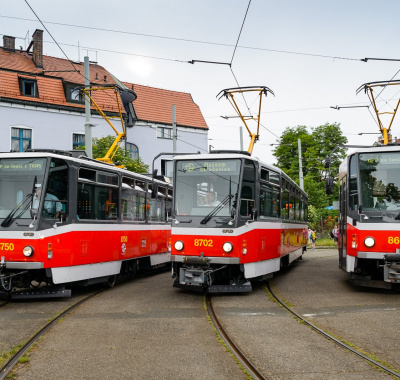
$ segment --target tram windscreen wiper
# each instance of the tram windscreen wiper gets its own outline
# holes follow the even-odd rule
[[[215,207],[212,211],[201,220],[200,224],[205,224],[215,215],[233,198],[233,196],[232,194],[228,194],[221,202],[220,204]]]
[[[23,201],[12,210],[11,211],[3,221],[1,224],[1,227],[7,227],[11,224],[11,220],[12,220],[17,211],[21,209],[23,205],[25,205],[22,211],[15,217],[16,219],[20,218],[29,207],[33,199],[35,188],[37,182],[37,178],[35,175],[32,192],[28,194],[27,195],[24,201]],[[25,203],[27,202],[25,201],[30,200],[30,202]]]

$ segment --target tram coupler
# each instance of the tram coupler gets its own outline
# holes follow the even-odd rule
[[[396,252],[397,253],[387,253],[384,257],[384,263],[383,267],[384,271],[384,281],[387,282],[396,283],[400,283],[400,253]]]

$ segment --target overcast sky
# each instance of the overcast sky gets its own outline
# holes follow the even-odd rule
[[[154,87],[190,93],[200,108],[210,129],[210,144],[219,149],[239,149],[239,119],[224,119],[220,116],[233,116],[234,112],[226,99],[217,100],[216,95],[223,89],[237,87],[234,74],[240,86],[267,86],[276,94],[263,99],[261,122],[268,130],[261,128],[259,139],[252,154],[268,162],[273,162],[270,143],[275,143],[286,127],[304,125],[310,128],[327,123],[339,122],[350,144],[372,144],[378,136],[357,134],[379,132],[378,127],[367,107],[335,110],[330,106],[369,105],[368,96],[363,91],[356,96],[356,89],[365,82],[391,80],[400,69],[400,62],[376,61],[361,62],[363,58],[400,58],[398,49],[400,0],[337,0],[333,1],[309,0],[288,0],[284,1],[256,0],[251,1],[236,51],[235,47],[249,3],[248,0],[196,0],[64,1],[28,0],[29,4],[70,60],[83,60],[84,55],[103,66],[121,80]],[[66,58],[24,0],[4,2],[0,12],[0,34],[17,37],[16,46],[26,48],[35,29],[44,29],[44,55]],[[393,86],[380,93],[378,105],[381,110],[395,106],[400,94],[400,86]],[[232,66],[202,63],[188,64],[192,59],[228,63],[232,62]],[[399,115],[392,127],[393,136],[400,136]],[[247,101],[254,113],[257,104],[252,97]],[[250,140],[245,133],[245,150]],[[388,125],[387,115],[384,122]]]

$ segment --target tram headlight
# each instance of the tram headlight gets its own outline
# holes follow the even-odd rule
[[[233,247],[232,243],[229,242],[225,242],[223,245],[222,249],[223,247],[223,249],[226,253],[230,253],[233,249]]]
[[[372,237],[367,237],[366,239],[365,237],[364,243],[366,247],[371,248],[375,245],[375,239]]]
[[[177,251],[181,251],[184,247],[184,246],[183,242],[178,240],[178,241],[175,242],[174,246]]]
[[[33,255],[34,251],[33,247],[29,246],[27,246],[23,248],[23,252],[24,256],[29,257]]]

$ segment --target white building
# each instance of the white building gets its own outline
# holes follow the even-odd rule
[[[15,49],[15,37],[3,36],[3,46],[0,50],[0,129],[1,133],[0,152],[21,151],[28,149],[46,149],[71,150],[84,143],[85,119],[84,101],[78,90],[84,85],[84,70],[83,63],[43,55],[43,31],[37,29],[32,37],[32,42],[26,51]],[[134,127],[127,128],[125,146],[133,158],[140,156],[144,163],[151,167],[153,158],[161,152],[172,152],[173,147],[172,136],[172,105],[176,106],[177,140],[177,152],[206,152],[208,144],[208,127],[199,108],[194,102],[190,94],[160,89],[124,82],[127,87],[134,90],[138,98],[132,102],[135,116]],[[117,115],[118,107],[113,92],[100,91],[91,93],[98,105],[107,116]],[[104,68],[96,63],[90,63],[90,81],[92,86],[100,86],[106,84],[115,84],[114,77]],[[98,138],[115,134],[113,130],[96,111],[92,108],[92,136]],[[155,162],[155,167],[165,173],[165,162],[171,159],[166,156]],[[112,122],[117,130],[122,131],[120,121]]]

